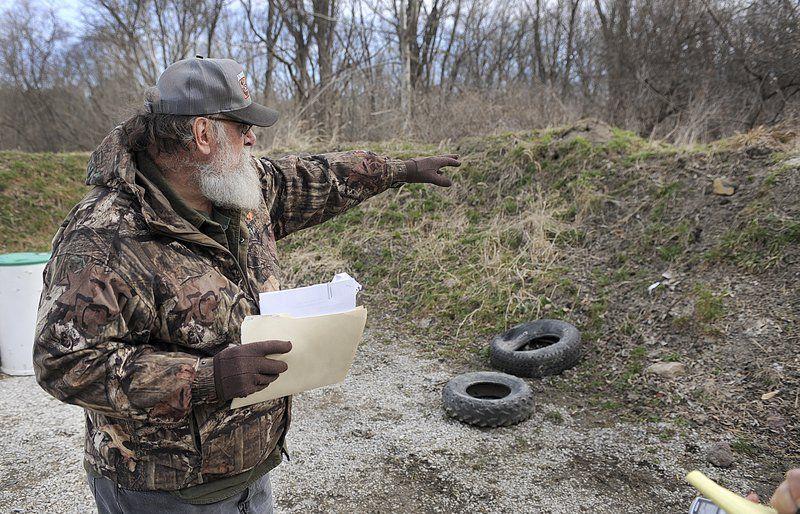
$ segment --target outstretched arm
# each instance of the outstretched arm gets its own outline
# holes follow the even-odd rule
[[[425,182],[447,187],[452,183],[439,171],[442,166],[459,166],[457,156],[444,156],[412,159],[405,161],[378,155],[372,152],[361,150],[314,155],[307,157],[289,156],[276,160],[262,158],[260,162],[263,168],[262,181],[266,202],[272,208],[270,213],[277,240],[295,231],[316,225],[389,188],[407,182]]]

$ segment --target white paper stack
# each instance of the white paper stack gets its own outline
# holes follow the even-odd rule
[[[335,275],[330,282],[303,287],[272,292],[260,293],[260,311],[262,315],[283,314],[297,318],[344,312],[352,310],[356,307],[356,295],[363,287],[347,273],[340,273]]]
[[[260,307],[262,314],[258,316],[247,316],[242,324],[241,337],[242,344],[266,340],[288,340],[292,342],[292,351],[267,357],[286,362],[289,368],[266,388],[244,398],[233,399],[231,407],[236,408],[285,396],[343,381],[350,369],[363,334],[367,315],[365,307],[356,307],[356,295],[362,286],[346,273],[336,274],[330,282],[299,288],[260,294]]]

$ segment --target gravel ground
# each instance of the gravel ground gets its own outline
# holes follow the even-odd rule
[[[569,402],[539,397],[533,418],[509,428],[477,429],[446,418],[440,406],[441,389],[447,380],[463,370],[449,370],[443,362],[422,357],[412,348],[397,344],[393,334],[368,330],[352,371],[345,383],[296,396],[293,426],[288,441],[291,458],[271,474],[279,512],[457,512],[613,512],[686,513],[694,492],[681,479],[687,470],[697,468],[735,490],[747,491],[760,482],[756,463],[738,463],[734,469],[723,470],[706,465],[703,448],[714,441],[693,431],[663,423],[636,425],[588,420],[581,412],[571,412]],[[93,502],[82,471],[83,418],[81,409],[60,403],[43,392],[32,377],[6,377],[0,381],[0,512],[93,512]]]

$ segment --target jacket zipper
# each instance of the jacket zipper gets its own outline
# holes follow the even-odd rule
[[[193,408],[191,414],[191,428],[192,436],[195,448],[199,455],[202,461],[202,444],[199,431],[199,427],[195,413]]]
[[[287,461],[292,461],[289,454],[285,447],[285,440],[287,435],[291,420],[291,396],[286,396],[285,417],[285,421],[282,435],[279,439],[278,444],[280,447],[281,453],[287,457]]]

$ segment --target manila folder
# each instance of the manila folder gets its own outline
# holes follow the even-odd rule
[[[231,408],[237,408],[340,382],[344,380],[354,359],[355,353],[364,331],[367,313],[365,307],[361,306],[348,311],[317,316],[297,318],[285,315],[263,315],[246,317],[241,328],[241,340],[243,344],[267,340],[287,340],[292,342],[292,350],[285,354],[272,355],[268,357],[286,362],[288,366],[287,371],[280,374],[276,380],[263,389],[244,398],[237,398],[232,401]]]

